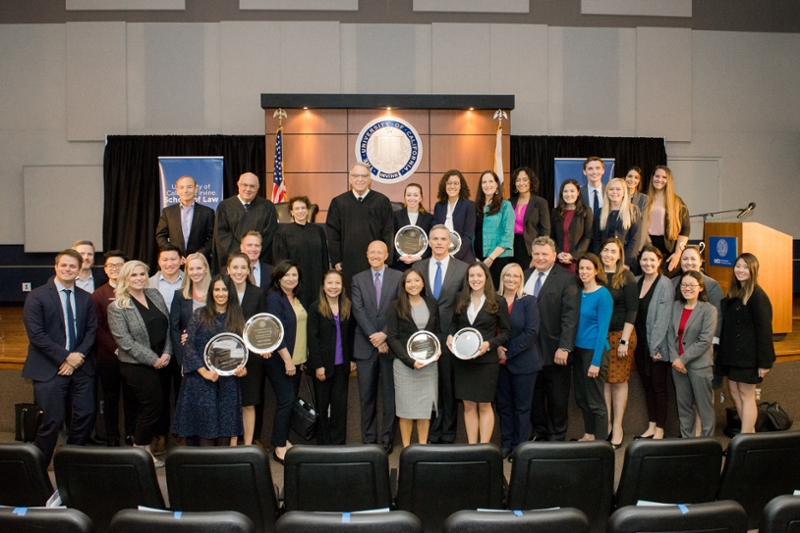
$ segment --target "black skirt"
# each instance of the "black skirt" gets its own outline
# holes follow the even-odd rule
[[[484,403],[493,402],[495,397],[499,372],[499,363],[478,363],[473,360],[462,360],[454,357],[455,365],[454,371],[455,383],[455,395],[456,399]]]

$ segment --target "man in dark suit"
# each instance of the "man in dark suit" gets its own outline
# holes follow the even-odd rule
[[[385,263],[389,256],[386,244],[379,239],[370,243],[366,253],[370,268],[355,275],[352,281],[352,311],[356,321],[353,356],[356,361],[360,394],[362,441],[366,443],[377,443],[377,395],[379,382],[382,389],[383,411],[381,433],[381,441],[387,453],[391,453],[396,429],[395,402],[393,372],[393,356],[387,344],[387,312],[397,296],[402,274],[398,271],[388,268]]]
[[[270,288],[273,266],[265,262],[260,260],[262,249],[262,238],[261,234],[255,231],[250,231],[243,236],[240,246],[240,251],[248,256],[255,285],[261,288],[266,292]]]
[[[67,400],[72,404],[73,416],[67,444],[83,445],[90,435],[95,407],[95,357],[93,351],[96,333],[97,321],[91,295],[75,286],[75,281],[82,263],[82,256],[74,250],[65,250],[56,256],[55,277],[29,294],[24,305],[24,323],[29,340],[28,354],[21,377],[33,380],[34,400],[43,410],[43,420],[34,443],[43,452],[47,463],[51,460],[58,438],[58,433],[65,420]]]
[[[431,228],[429,236],[429,244],[432,254],[430,258],[417,262],[413,266],[423,277],[427,295],[437,299],[440,321],[441,333],[439,338],[442,349],[442,355],[438,361],[439,389],[438,416],[432,419],[429,437],[430,443],[454,443],[457,430],[457,411],[458,403],[455,397],[454,384],[454,357],[446,345],[446,341],[452,319],[455,302],[462,288],[468,268],[467,263],[450,256],[447,251],[451,243],[450,233],[446,225],[440,224]]]
[[[600,215],[603,202],[603,196],[604,190],[602,182],[604,171],[604,163],[602,159],[593,155],[585,160],[583,166],[583,172],[587,179],[587,184],[580,187],[580,198],[582,203],[592,209],[593,217],[594,221],[593,226],[593,231],[598,233]],[[590,252],[597,254],[600,250],[590,249]]]
[[[212,209],[196,202],[197,184],[192,176],[182,176],[177,181],[175,187],[179,199],[179,203],[167,206],[163,210],[157,226],[156,239],[159,249],[169,243],[175,246],[179,249],[180,256],[184,259],[191,254],[199,252],[203,254],[210,263],[211,259],[215,215]]]
[[[531,417],[533,429],[533,440],[564,441],[566,436],[570,386],[572,356],[580,312],[580,293],[575,275],[566,269],[556,266],[556,244],[550,237],[537,237],[532,245],[532,268],[525,271],[525,292],[537,297],[540,320],[538,340],[538,350],[542,365],[536,381]]]

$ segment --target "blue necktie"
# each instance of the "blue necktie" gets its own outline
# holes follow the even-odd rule
[[[75,319],[71,303],[71,295],[72,291],[68,289],[64,289],[63,291],[66,295],[66,316],[68,328],[67,334],[68,338],[68,345],[67,349],[71,352],[75,349],[77,341],[76,339],[75,324]]]
[[[541,287],[542,283],[542,279],[544,275],[544,273],[540,272],[537,275],[537,277],[534,288],[534,297],[538,297]]]
[[[437,268],[434,279],[433,288],[433,297],[438,300],[442,286],[442,275],[441,262],[437,261]]]
[[[592,207],[593,213],[595,216],[599,213],[600,209],[600,208],[598,193],[597,189],[593,190],[593,203]]]

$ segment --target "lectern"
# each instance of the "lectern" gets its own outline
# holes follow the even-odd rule
[[[727,293],[730,284],[733,268],[713,264],[710,258],[713,252],[710,241],[714,237],[736,237],[737,249],[728,251],[734,259],[740,253],[749,252],[758,258],[760,266],[758,282],[770,298],[773,309],[773,334],[780,335],[792,332],[792,236],[755,222],[707,222],[704,226],[704,239],[706,246],[705,255],[706,273],[720,283],[723,293]]]

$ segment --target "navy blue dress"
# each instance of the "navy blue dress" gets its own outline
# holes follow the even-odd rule
[[[175,410],[172,432],[183,437],[199,437],[205,439],[214,439],[222,437],[232,437],[243,433],[241,396],[239,378],[234,376],[220,376],[216,382],[211,382],[200,375],[197,370],[204,367],[204,349],[208,341],[215,335],[225,331],[225,314],[220,314],[215,320],[213,330],[207,329],[199,318],[204,309],[197,309],[187,327],[188,338],[184,348],[183,372],[184,376]]]

